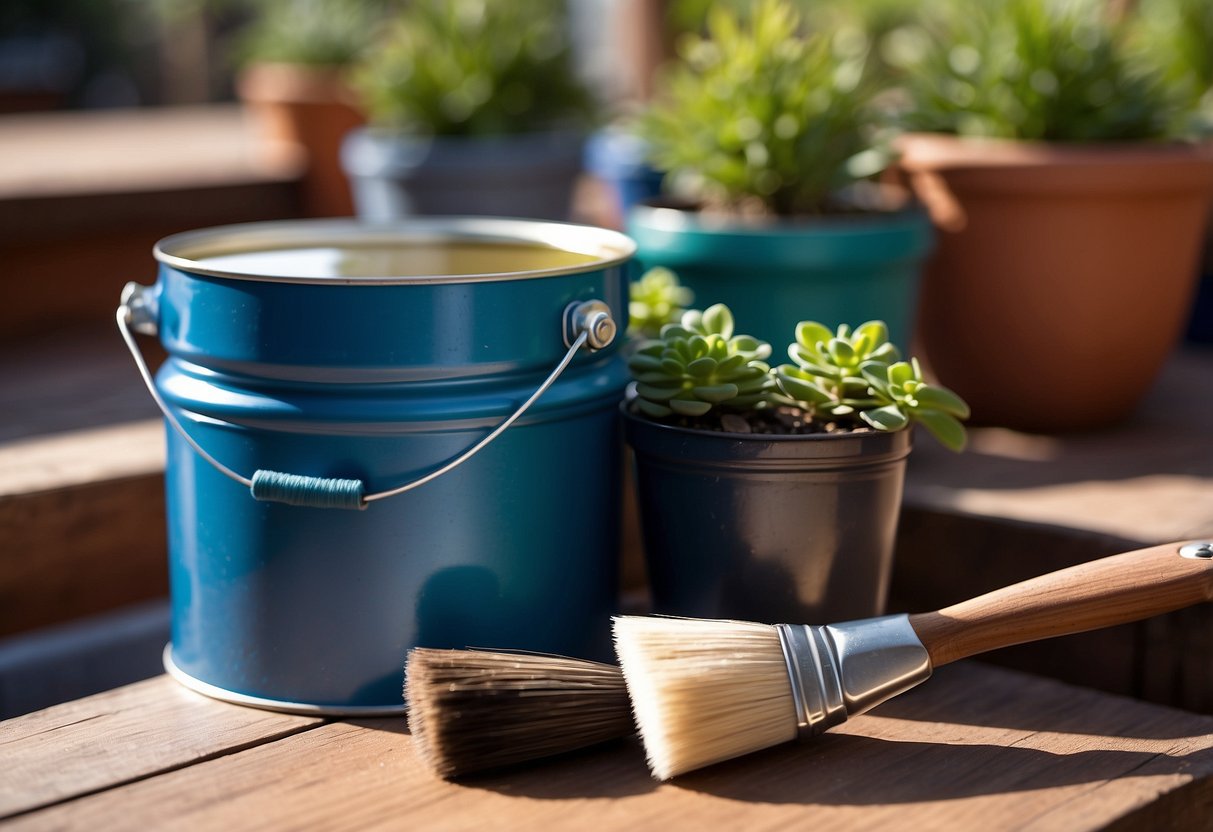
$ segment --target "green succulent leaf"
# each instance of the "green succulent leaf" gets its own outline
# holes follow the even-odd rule
[[[672,385],[677,386],[681,385],[681,379],[673,379],[667,374],[657,371],[658,372],[633,373],[633,377],[637,382],[649,385],[666,386]]]
[[[868,349],[860,351],[866,354],[877,347],[886,344],[890,338],[886,323],[877,319],[863,323],[856,328],[853,340],[857,342],[863,341]]]
[[[861,373],[866,382],[876,391],[887,398],[889,394],[889,366],[877,361],[867,361],[862,364],[860,368]]]
[[[855,365],[857,358],[857,353],[852,344],[845,340],[838,338],[832,338],[827,345],[827,352],[829,356],[838,367],[850,367]]]
[[[909,425],[909,419],[897,405],[887,405],[885,406],[862,411],[861,418],[867,423],[878,430],[889,431],[899,430]]]
[[[694,417],[702,416],[709,412],[713,406],[710,402],[685,399],[671,399],[669,402],[669,408],[674,412],[680,415]]]
[[[719,364],[717,360],[709,356],[705,356],[694,361],[687,365],[686,369],[690,374],[696,378],[703,379],[709,378],[718,370]]]
[[[673,409],[644,398],[638,398],[636,401],[637,408],[645,415],[654,419],[663,419],[673,414]]]
[[[795,341],[809,352],[817,353],[818,345],[828,343],[834,335],[826,326],[814,321],[802,321],[795,327]]]
[[[637,382],[637,393],[641,398],[656,402],[665,402],[671,399],[681,391],[681,385],[667,386],[663,385]]]
[[[730,339],[730,347],[738,352],[755,354],[754,357],[765,357],[770,354],[770,349],[769,345],[752,336],[744,335],[739,335]],[[765,356],[756,354],[765,352]]]
[[[685,370],[686,364],[673,358],[666,357],[659,361],[657,369],[670,376],[681,376]]]
[[[964,449],[967,440],[965,428],[957,418],[948,413],[935,410],[923,410],[915,414],[916,421],[921,424],[942,444],[951,450],[958,452]]]
[[[695,386],[692,390],[695,396],[704,401],[713,404],[718,404],[729,400],[737,396],[739,392],[738,385],[726,383],[724,384]]]
[[[721,375],[727,375],[736,372],[746,365],[747,361],[745,355],[738,353],[733,353],[720,361],[717,370]]]
[[[732,313],[726,305],[717,303],[704,311],[702,321],[704,327],[708,332],[718,334],[727,341],[733,336],[734,324]]]
[[[915,395],[920,407],[940,411],[961,419],[968,418],[970,414],[970,408],[959,396],[949,389],[932,385],[924,385],[917,390]]]
[[[888,381],[891,386],[902,386],[909,382],[916,380],[916,375],[913,366],[907,362],[898,362],[888,367]]]
[[[815,404],[821,404],[831,401],[831,396],[811,381],[805,379],[779,368],[776,372],[776,376],[779,387],[786,395],[795,400]]]
[[[630,357],[627,363],[630,370],[634,373],[639,373],[655,371],[661,369],[662,361],[658,357],[641,352],[637,352]]]

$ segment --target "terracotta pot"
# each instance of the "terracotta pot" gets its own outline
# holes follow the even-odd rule
[[[238,93],[248,109],[261,138],[262,151],[271,162],[278,163],[293,157],[302,157],[305,167],[303,194],[305,211],[312,216],[342,216],[354,213],[349,185],[340,164],[340,146],[347,132],[366,122],[356,96],[339,68],[276,63],[251,64],[238,78]]]
[[[936,377],[971,403],[975,422],[1045,432],[1096,428],[1123,420],[1145,393],[1182,332],[1194,290],[1200,246],[1213,185],[1213,154],[1206,148],[1171,145],[1076,145],[964,139],[948,136],[921,134],[902,137],[900,169],[927,208],[939,232],[937,249],[924,274],[917,329],[920,352]]]

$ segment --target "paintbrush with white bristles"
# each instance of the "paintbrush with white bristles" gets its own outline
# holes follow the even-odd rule
[[[410,729],[422,760],[438,775],[448,778],[564,753],[632,734],[635,730],[621,672],[617,666],[583,660],[533,653],[415,648],[409,652],[405,691]]]
[[[1126,623],[1213,599],[1213,543],[1197,541],[1153,547],[1086,563],[1017,584],[932,613],[881,617],[825,626],[767,625],[746,622],[627,616],[614,619],[616,647],[651,770],[660,780],[798,738],[808,739],[926,680],[934,667],[997,648]]]

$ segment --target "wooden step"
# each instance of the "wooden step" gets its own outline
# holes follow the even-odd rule
[[[151,250],[157,240],[171,233],[213,225],[301,216],[302,159],[272,161],[258,154],[252,131],[237,104],[194,107],[21,115],[0,117],[0,277],[5,302],[0,305],[0,342],[12,343],[29,334],[111,319],[123,284],[132,280],[151,283],[156,272]]]

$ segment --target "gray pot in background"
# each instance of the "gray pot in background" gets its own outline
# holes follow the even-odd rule
[[[360,128],[348,134],[342,149],[342,164],[351,184],[357,218],[376,222],[396,220],[411,215],[465,215],[502,216],[558,220],[568,220],[574,187],[581,170],[584,137],[580,132],[558,131],[491,137],[426,137],[373,128]]]

